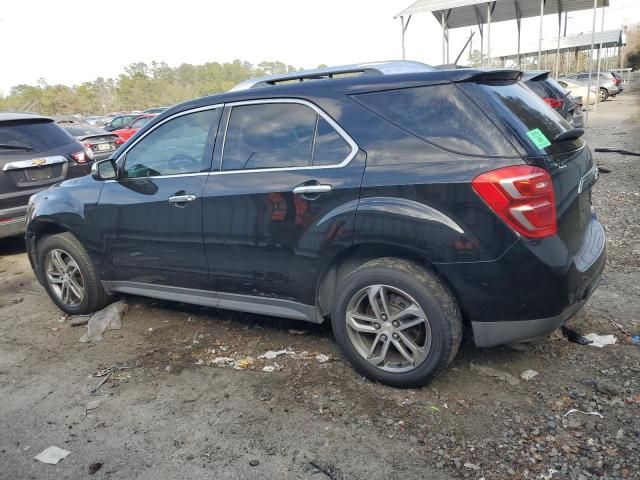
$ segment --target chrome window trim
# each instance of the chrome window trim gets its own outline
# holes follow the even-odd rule
[[[221,152],[220,170],[211,172],[211,175],[242,174],[246,173],[311,170],[338,168],[342,168],[348,165],[358,152],[359,148],[355,141],[348,135],[346,131],[325,112],[316,105],[306,100],[291,98],[271,98],[267,99],[262,99],[233,102],[224,105],[231,108],[224,130]],[[351,151],[343,161],[337,164],[331,165],[310,165],[302,167],[279,167],[255,169],[231,170],[223,171],[224,159],[224,152],[226,144],[228,126],[230,122],[234,107],[247,105],[268,104],[281,104],[279,103],[305,105],[313,110],[331,125],[336,131],[347,143],[351,147]]]

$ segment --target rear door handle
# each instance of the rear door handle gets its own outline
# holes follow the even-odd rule
[[[176,195],[169,197],[168,202],[174,204],[181,204],[195,201],[197,197],[195,195],[189,194],[186,194],[182,195]]]
[[[313,184],[311,185],[302,185],[294,188],[292,193],[299,195],[312,194],[318,194],[327,193],[332,190],[332,186],[324,184]]]

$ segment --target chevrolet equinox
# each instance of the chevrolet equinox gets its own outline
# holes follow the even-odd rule
[[[65,181],[32,197],[28,209],[27,246],[33,269],[55,304],[68,314],[87,314],[105,307],[113,293],[125,293],[319,323],[329,319],[337,342],[355,368],[369,378],[397,387],[421,386],[445,370],[458,351],[465,323],[471,328],[476,346],[485,347],[539,339],[563,324],[581,308],[598,284],[605,262],[605,235],[592,207],[591,190],[599,175],[580,129],[573,128],[521,81],[521,72],[509,70],[438,70],[413,62],[384,62],[300,72],[245,81],[229,92],[187,102],[168,109],[143,127],[108,159],[95,163],[90,176]]]

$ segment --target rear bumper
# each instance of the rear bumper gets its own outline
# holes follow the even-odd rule
[[[544,336],[566,322],[578,312],[599,284],[606,261],[604,230],[594,215],[583,233],[580,249],[572,255],[568,252],[565,243],[557,236],[533,241],[521,239],[499,259],[491,262],[478,262],[466,264],[442,264],[436,265],[439,272],[448,280],[473,328],[476,345],[483,347],[533,340]]]

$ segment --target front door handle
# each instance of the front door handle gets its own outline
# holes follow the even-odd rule
[[[302,185],[294,188],[292,193],[299,195],[318,194],[327,193],[332,190],[332,186],[325,184],[313,184],[309,185]]]
[[[189,194],[186,194],[182,195],[176,195],[169,197],[168,202],[174,204],[182,204],[195,201],[197,197],[195,195]]]

